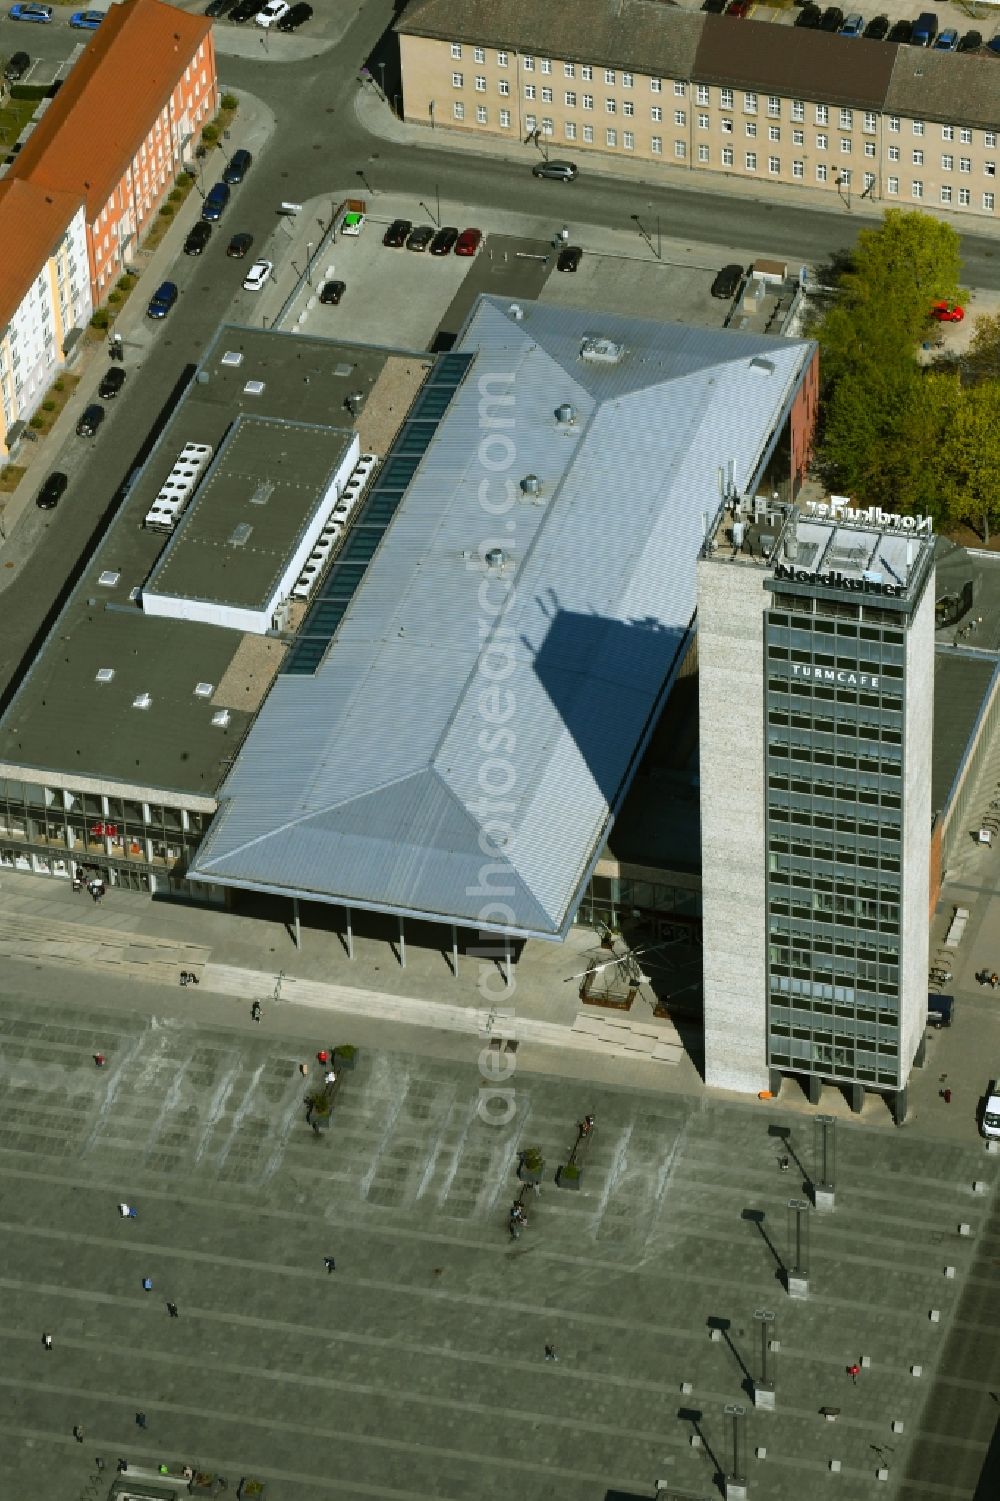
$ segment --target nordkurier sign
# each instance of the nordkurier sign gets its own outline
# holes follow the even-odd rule
[[[830,586],[852,591],[885,596],[902,597],[906,592],[905,586],[885,581],[881,578],[869,575],[847,576],[837,571],[819,572],[793,567],[786,564],[777,564],[774,570],[774,577],[779,580],[797,581],[817,585]]]
[[[831,496],[829,503],[807,502],[806,512],[812,519],[829,520],[873,526],[883,529],[913,535],[931,535],[933,525],[932,518],[921,514],[913,516],[884,512],[879,507],[853,508],[847,497]]]

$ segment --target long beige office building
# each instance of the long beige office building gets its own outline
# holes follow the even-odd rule
[[[1000,128],[1000,65],[988,52],[961,55],[690,11],[649,0],[578,0],[568,6],[538,0],[414,0],[398,22],[404,115],[409,122],[528,143],[584,166],[587,154],[599,153],[605,170],[610,159],[623,157],[731,177],[825,190],[851,206],[859,200],[949,210],[987,220],[996,216],[997,133]]]

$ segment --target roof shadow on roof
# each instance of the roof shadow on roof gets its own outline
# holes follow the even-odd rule
[[[688,630],[650,617],[625,621],[555,608],[546,636],[535,655],[535,672],[611,813],[617,811],[660,715],[689,638]]]

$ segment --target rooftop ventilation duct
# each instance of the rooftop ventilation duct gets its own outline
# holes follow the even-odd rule
[[[152,696],[147,692],[142,692],[133,699],[132,707],[141,710],[148,710],[152,704]]]
[[[537,475],[530,473],[520,481],[520,488],[525,495],[532,496],[540,495],[542,487],[541,482]]]
[[[761,356],[754,356],[750,361],[750,367],[769,375],[774,373],[776,368],[774,361],[768,358]]]
[[[618,364],[624,356],[625,351],[624,346],[605,336],[592,335],[584,338],[581,343],[580,356],[583,360],[594,363],[609,364]]]
[[[555,417],[558,424],[563,425],[571,425],[575,423],[577,419],[577,413],[575,408],[569,403],[562,403],[555,410]]]
[[[116,587],[120,579],[120,571],[116,570],[105,570],[99,575],[98,582],[100,586],[111,588]]]
[[[485,564],[490,568],[500,570],[502,569],[507,560],[505,554],[501,548],[493,548],[485,553]]]
[[[96,676],[97,683],[105,684],[109,683],[113,680],[115,673],[114,669],[110,667],[103,667],[98,669]]]
[[[195,696],[204,699],[211,698],[213,691],[213,684],[206,682],[200,682],[195,685],[194,692]]]
[[[213,713],[211,717],[211,724],[213,727],[224,728],[228,727],[230,720],[230,712],[226,709],[222,709]]]
[[[524,308],[519,304],[515,303],[511,303],[509,307],[509,313],[515,320],[520,321],[524,319]]]

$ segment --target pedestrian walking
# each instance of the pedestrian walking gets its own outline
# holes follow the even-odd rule
[[[852,1377],[852,1382],[856,1387],[861,1368],[857,1363],[852,1363],[847,1369],[848,1374]]]
[[[167,1301],[166,1306],[169,1317],[174,1318],[180,1317],[178,1307],[173,1301]]]
[[[75,1425],[72,1431],[74,1439],[79,1443],[84,1443],[84,1428],[80,1425]]]
[[[324,1049],[317,1052],[317,1061],[322,1065],[326,1065],[329,1060],[329,1051]]]
[[[324,1257],[324,1262],[328,1274],[333,1272],[336,1268],[335,1258],[331,1256]]]
[[[950,1104],[952,1100],[952,1091],[950,1087],[946,1087],[941,1093],[942,1098],[946,1104]]]
[[[558,1356],[554,1346],[550,1344],[546,1344],[544,1348],[545,1358],[546,1361],[558,1361]]]
[[[142,1289],[147,1292],[153,1290],[153,1281],[148,1277],[144,1277],[141,1281]]]
[[[251,1012],[252,1020],[258,1024],[261,1020],[261,1016],[262,1010],[260,1000],[256,1000],[252,1003]]]
[[[142,1429],[147,1429],[148,1425],[146,1414],[141,1411],[137,1411],[135,1415],[135,1421],[137,1426]]]
[[[105,1462],[102,1456],[95,1456],[95,1464],[98,1472],[103,1472],[105,1468]]]
[[[117,1461],[117,1469],[118,1473],[125,1473],[128,1469],[128,1461],[123,1457],[119,1457]]]
[[[324,1075],[324,1082],[328,1085],[335,1083],[336,1079],[335,1070],[331,1069]]]
[[[106,1063],[106,1055],[100,1052],[94,1054],[93,1057],[95,1065],[99,1068],[104,1067]]]

